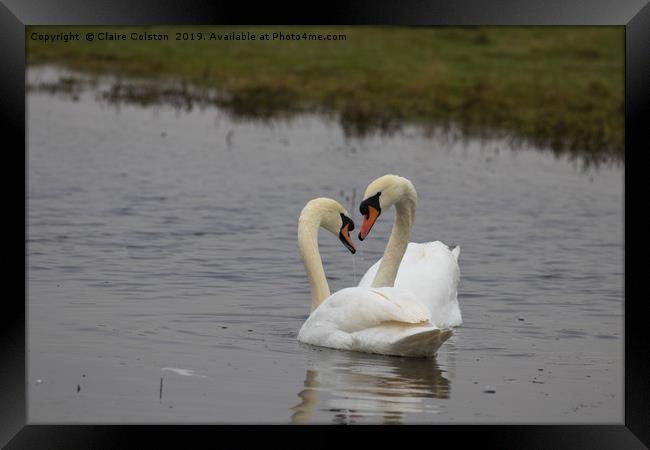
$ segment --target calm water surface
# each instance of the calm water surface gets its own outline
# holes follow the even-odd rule
[[[28,375],[28,419],[30,423],[561,423],[623,423],[623,166],[583,170],[576,164],[533,149],[511,151],[504,141],[464,142],[425,138],[413,128],[394,136],[347,140],[338,124],[313,115],[273,124],[235,120],[214,107],[180,112],[171,107],[114,106],[97,101],[95,91],[85,91],[76,98],[34,91],[28,95]],[[368,182],[388,172],[411,178],[418,191],[419,201],[412,242],[437,240],[461,246],[459,296],[464,322],[432,361],[351,353],[308,346],[296,341],[297,332],[310,311],[309,287],[297,251],[297,215],[308,200],[324,195],[340,200],[359,224],[358,204]],[[381,256],[392,225],[393,209],[381,218],[354,258],[335,237],[321,231],[321,251],[332,291],[352,285]],[[31,79],[49,76],[47,69],[29,72]]]

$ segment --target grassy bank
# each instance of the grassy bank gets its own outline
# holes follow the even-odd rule
[[[260,114],[293,111],[325,111],[340,113],[343,123],[351,124],[359,132],[398,123],[453,124],[469,134],[501,132],[560,150],[576,150],[598,155],[624,154],[624,32],[622,27],[481,27],[463,28],[289,27],[203,28],[27,27],[27,64],[55,63],[83,71],[117,73],[147,77],[165,75],[178,76],[193,82],[222,89],[229,93],[229,106],[241,113]],[[176,31],[202,34],[249,31],[259,36],[263,33],[344,33],[347,39],[334,41],[277,41],[174,40]],[[85,41],[87,31],[131,34],[144,31],[151,33],[167,33],[169,41]],[[72,31],[80,32],[81,41],[47,43],[29,38],[32,33],[53,34]]]

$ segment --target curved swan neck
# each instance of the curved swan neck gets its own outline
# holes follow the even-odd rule
[[[413,185],[409,182],[404,184],[404,189],[401,195],[395,203],[396,214],[392,231],[380,265],[371,287],[387,287],[394,286],[395,281],[401,261],[406,251],[409,241],[415,217],[415,212],[417,204],[417,195]]]
[[[298,244],[301,257],[310,284],[312,296],[312,311],[318,307],[324,300],[330,296],[330,292],[318,247],[318,233],[321,222],[321,216],[317,212],[305,209],[302,213],[299,219],[298,234]]]

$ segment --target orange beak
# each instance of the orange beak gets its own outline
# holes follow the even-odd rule
[[[351,239],[349,232],[349,224],[346,224],[341,228],[340,233],[341,239],[343,243],[348,249],[352,254],[356,253],[356,249]]]
[[[368,214],[364,216],[364,218],[360,229],[359,236],[358,236],[360,240],[364,240],[369,233],[373,226],[379,216],[379,211],[375,208],[371,206],[368,206]]]

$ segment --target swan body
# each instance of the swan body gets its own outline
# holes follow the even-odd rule
[[[394,284],[396,288],[406,288],[411,292],[429,309],[431,323],[440,328],[448,328],[462,324],[462,318],[457,296],[457,288],[460,277],[460,272],[458,261],[460,250],[458,246],[451,250],[443,243],[439,241],[424,243],[409,243],[400,264]],[[358,284],[361,287],[370,287],[376,275],[383,258],[369,268]]]
[[[301,256],[310,283],[312,294],[312,311],[298,333],[298,341],[308,344],[345,350],[392,355],[418,357],[431,357],[452,334],[451,330],[442,330],[431,323],[429,309],[409,290],[392,287],[352,287],[330,294],[318,249],[317,235],[320,227],[338,235],[345,245],[354,253],[354,248],[349,238],[349,231],[353,229],[347,212],[337,201],[320,197],[307,203],[300,215],[298,230],[298,243]]]
[[[440,329],[431,324],[429,310],[409,292],[393,288],[352,287],[343,289],[330,296],[312,313],[299,331],[298,340],[305,343],[327,347],[347,350],[381,354],[417,357],[432,357],[452,332]]]
[[[439,241],[424,243],[408,243],[414,222],[417,203],[417,193],[413,185],[408,179],[394,175],[385,175],[373,181],[366,190],[360,209],[364,217],[359,237],[362,241],[367,235],[382,211],[394,206],[396,211],[394,225],[383,257],[366,272],[359,283],[359,287],[371,287],[392,286],[410,291],[428,308],[432,325],[442,328],[457,326],[463,323],[457,296],[457,288],[460,277],[460,271],[458,263],[460,248],[456,247],[451,251],[447,245]]]

